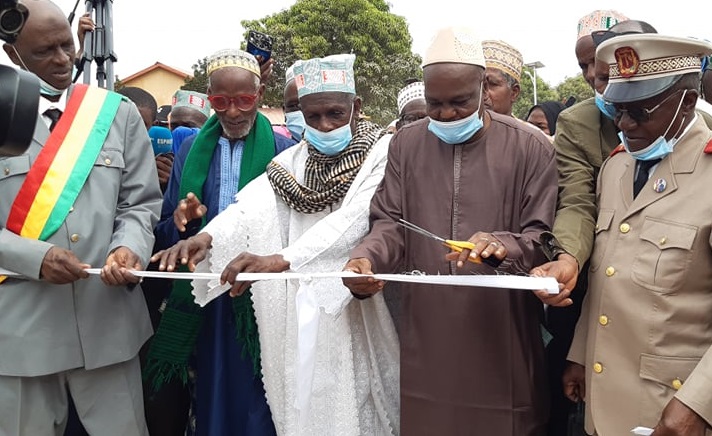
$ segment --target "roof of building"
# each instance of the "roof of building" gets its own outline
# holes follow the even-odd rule
[[[156,62],[156,63],[127,77],[120,80],[124,83],[130,82],[130,81],[147,74],[155,70],[160,69],[164,70],[177,76],[184,80],[192,76],[189,74],[173,67],[171,67],[160,62]]]

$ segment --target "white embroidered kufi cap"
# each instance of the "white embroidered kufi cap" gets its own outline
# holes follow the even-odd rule
[[[425,53],[423,64],[424,67],[436,63],[458,63],[476,65],[486,68],[481,40],[472,29],[465,27],[446,27],[437,31]]]
[[[288,83],[295,78],[294,71],[294,65],[296,64],[292,64],[292,65],[288,67],[285,73],[285,83]]]
[[[405,106],[410,102],[417,99],[424,99],[424,82],[414,82],[409,84],[400,90],[398,94],[397,99],[398,113],[400,114]]]
[[[216,70],[227,67],[238,67],[246,70],[260,77],[260,67],[258,62],[253,55],[245,51],[237,49],[224,49],[215,53],[208,58],[207,67],[207,74],[210,75]]]
[[[605,30],[620,22],[628,20],[628,18],[619,12],[612,10],[596,10],[583,17],[578,21],[577,30],[577,39],[587,36],[596,31]]]

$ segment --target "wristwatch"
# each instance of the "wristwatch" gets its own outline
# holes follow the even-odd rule
[[[539,239],[543,253],[549,261],[553,261],[557,259],[560,254],[567,253],[567,251],[561,247],[560,243],[556,238],[553,233],[546,231],[541,234]]]

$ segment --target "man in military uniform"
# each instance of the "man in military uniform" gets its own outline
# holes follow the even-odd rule
[[[712,201],[692,194],[712,181],[712,131],[695,111],[700,81],[700,57],[712,54],[712,44],[694,39],[668,37],[655,34],[638,34],[614,37],[598,46],[597,58],[609,64],[610,80],[603,97],[614,106],[614,120],[620,130],[622,144],[602,166],[597,188],[598,215],[593,253],[590,260],[590,285],[568,358],[572,362],[564,376],[564,385],[570,400],[586,399],[586,429],[589,434],[608,435],[626,434],[636,426],[655,428],[654,435],[704,435],[712,419],[712,326],[709,321],[712,310]]]

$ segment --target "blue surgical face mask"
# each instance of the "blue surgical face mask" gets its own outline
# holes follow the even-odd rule
[[[301,141],[306,125],[303,113],[299,110],[290,112],[286,113],[285,112],[286,126],[289,131],[294,139],[298,141]]]
[[[641,160],[645,161],[663,158],[672,152],[675,145],[679,139],[677,136],[679,134],[679,130],[670,141],[665,138],[674,121],[675,120],[680,109],[687,90],[684,90],[682,97],[675,113],[666,131],[648,146],[641,150],[635,151],[631,151],[628,144],[627,139],[622,131],[618,133],[618,135],[626,150],[629,154],[637,160]],[[680,128],[682,128],[684,121],[684,117],[680,124]]]
[[[615,108],[613,104],[606,101],[600,93],[597,90],[595,93],[595,103],[601,113],[608,118],[612,120],[615,118]]]
[[[444,142],[452,145],[461,143],[469,139],[478,131],[482,128],[484,124],[482,119],[479,114],[479,110],[482,102],[482,84],[480,90],[480,100],[477,109],[469,116],[459,120],[447,122],[439,121],[430,118],[428,128],[431,132]]]
[[[327,132],[320,131],[306,124],[304,135],[305,139],[321,153],[328,156],[333,156],[339,153],[345,149],[352,139],[351,124],[350,122],[353,115],[353,104],[351,114],[349,117],[349,122],[343,126]]]
[[[39,81],[40,85],[40,94],[47,96],[54,97],[62,95],[65,90],[57,88],[48,83],[38,76]]]

